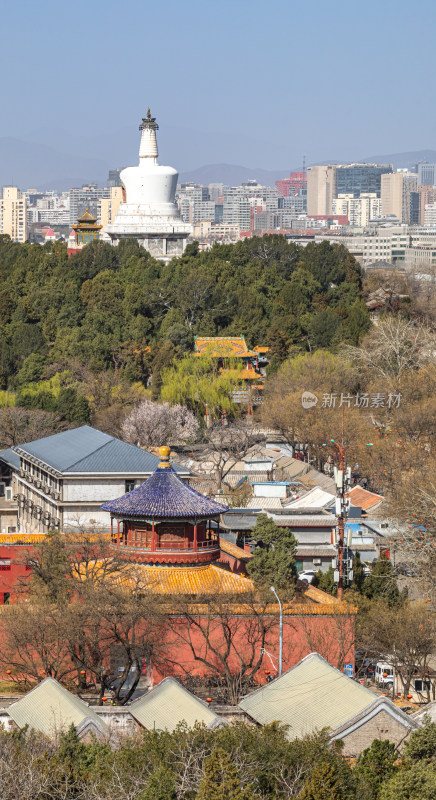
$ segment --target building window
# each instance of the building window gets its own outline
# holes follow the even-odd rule
[[[125,492],[127,493],[132,491],[135,487],[135,481],[133,480],[126,480],[125,483]]]
[[[11,569],[11,563],[10,559],[0,559],[0,571],[10,571]]]

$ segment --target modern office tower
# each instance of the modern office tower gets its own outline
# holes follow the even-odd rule
[[[153,256],[164,261],[168,261],[183,254],[191,229],[190,225],[183,222],[175,201],[178,174],[176,169],[158,164],[158,151],[156,135],[159,126],[148,109],[147,117],[143,118],[140,126],[141,136],[139,151],[139,165],[123,170],[120,177],[126,192],[126,201],[120,204],[116,217],[104,230],[104,234],[109,236],[113,244],[117,245],[121,239],[132,237]]]
[[[0,233],[9,235],[12,241],[23,243],[27,240],[28,236],[27,211],[27,204],[26,197],[22,194],[17,187],[7,186],[3,188],[2,198],[0,201]]]
[[[110,186],[110,198],[102,198],[99,202],[99,214],[98,219],[100,220],[100,224],[104,227],[113,221],[117,215],[120,204],[124,201],[123,189],[120,184],[119,186]]]
[[[381,175],[381,190],[382,212],[383,216],[396,216],[399,221],[409,224],[411,220],[411,193],[417,191],[418,183],[418,176],[404,171],[399,171],[395,173],[385,174]]]
[[[72,188],[69,193],[70,197],[70,225],[72,226],[83,213],[87,210],[98,219],[99,212],[99,201],[104,198],[110,199],[110,189],[106,187],[99,189],[96,183],[95,184],[84,185],[80,188]]]
[[[426,163],[419,163],[418,166],[418,186],[432,186],[436,185],[436,164]]]
[[[363,163],[354,163],[347,165],[338,165],[336,171],[336,196],[343,194],[351,194],[355,197],[359,197],[362,194],[376,194],[379,198],[381,195],[381,177],[383,174],[392,173],[393,169],[392,165],[382,165]]]
[[[330,165],[309,167],[307,174],[307,215],[312,216],[327,215],[332,213],[332,201],[337,196],[336,183],[336,177],[337,167]]]

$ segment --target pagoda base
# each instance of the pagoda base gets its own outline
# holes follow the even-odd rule
[[[145,234],[142,232],[134,232],[123,234],[124,233],[108,233],[112,245],[117,246],[122,239],[135,238],[140,246],[145,248],[153,258],[167,262],[174,258],[182,256],[187,244],[187,234],[183,234],[179,236],[175,234]]]

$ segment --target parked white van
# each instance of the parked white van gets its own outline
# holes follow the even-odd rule
[[[394,669],[391,665],[386,662],[377,662],[375,672],[375,681],[377,685],[383,686],[387,688],[392,688],[394,681]]]

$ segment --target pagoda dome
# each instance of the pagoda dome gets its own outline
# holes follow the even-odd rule
[[[128,493],[115,500],[107,502],[101,506],[102,510],[108,511],[115,517],[157,520],[186,520],[191,519],[204,520],[216,517],[227,511],[228,507],[214,501],[196,491],[182,481],[172,467],[169,459],[170,449],[162,446],[159,450],[161,460],[153,474],[140,486]]]
[[[81,223],[93,224],[97,222],[97,218],[92,215],[87,208],[85,212],[82,216],[78,217],[78,222]]]

